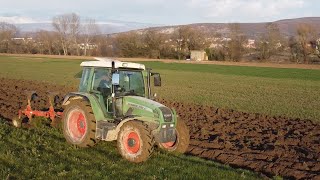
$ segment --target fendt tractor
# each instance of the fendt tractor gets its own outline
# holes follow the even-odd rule
[[[142,64],[127,62],[122,62],[106,58],[95,58],[95,61],[86,61],[81,63],[83,70],[78,92],[72,92],[66,95],[63,102],[63,112],[55,112],[53,106],[53,98],[49,96],[50,107],[48,111],[42,111],[32,110],[31,105],[31,100],[34,92],[29,95],[27,108],[19,111],[19,117],[12,122],[15,126],[20,127],[22,122],[22,116],[27,117],[30,122],[33,116],[40,116],[49,118],[54,122],[58,117],[62,117],[63,132],[67,142],[80,147],[90,147],[101,141],[112,141],[117,140],[117,144],[118,150],[122,157],[132,162],[142,162],[148,159],[156,146],[164,150],[176,153],[185,153],[188,147],[190,138],[188,128],[183,120],[178,119],[176,111],[165,106],[153,100],[155,96],[151,95],[151,88],[152,76],[154,86],[161,86],[161,78],[159,73],[155,73],[148,69]]]

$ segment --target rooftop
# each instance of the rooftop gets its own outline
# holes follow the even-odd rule
[[[80,66],[89,67],[112,67],[112,62],[114,62],[115,69],[116,68],[123,68],[136,69],[140,69],[145,70],[145,65],[136,63],[126,62],[121,62],[121,61],[109,58],[95,57],[94,59],[97,61],[85,61],[80,64]]]

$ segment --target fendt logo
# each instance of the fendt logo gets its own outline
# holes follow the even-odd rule
[[[152,109],[149,108],[138,104],[132,103],[131,104],[129,101],[128,106],[139,109],[151,112],[153,112]]]

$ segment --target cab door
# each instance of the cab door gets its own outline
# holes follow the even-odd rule
[[[106,116],[112,118],[112,108],[109,103],[110,101],[111,100],[107,100],[111,98],[112,91],[112,81],[111,79],[112,77],[110,68],[95,68],[94,71],[92,82],[92,84],[91,93],[95,95],[98,99],[102,109]]]

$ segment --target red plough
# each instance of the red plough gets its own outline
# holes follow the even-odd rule
[[[55,111],[54,106],[55,101],[57,97],[58,93],[54,92],[48,92],[49,104],[50,105],[48,110],[47,111],[43,111],[37,110],[32,109],[31,102],[32,101],[37,97],[37,95],[35,91],[26,91],[27,97],[27,107],[24,109],[19,110],[18,117],[18,118],[13,119],[13,125],[17,127],[21,127],[24,119],[26,118],[28,119],[28,123],[31,123],[33,118],[36,117],[42,117],[46,118],[51,119],[52,123],[51,121],[52,126],[57,124],[57,118],[61,118],[63,113],[61,112]]]

